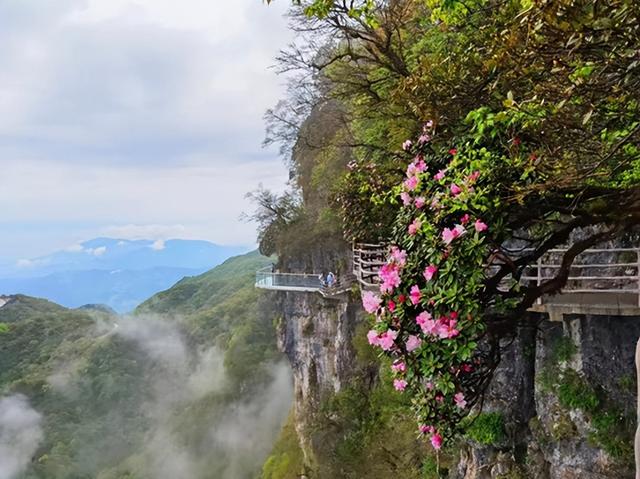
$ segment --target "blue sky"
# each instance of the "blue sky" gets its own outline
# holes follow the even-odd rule
[[[268,7],[255,0],[0,0],[0,221],[0,259],[30,258],[98,236],[114,236],[126,238],[198,238],[226,244],[252,244],[256,227],[238,221],[240,213],[251,209],[244,196],[260,184],[282,190],[288,175],[275,150],[262,150],[264,111],[283,95],[282,80],[270,68],[278,51],[291,40],[283,14],[289,2],[276,2]]]

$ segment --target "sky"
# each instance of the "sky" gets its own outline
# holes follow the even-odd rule
[[[267,6],[258,0],[0,0],[0,221],[0,259],[32,258],[99,236],[139,239],[194,238],[225,244],[252,245],[255,241],[255,225],[238,220],[241,213],[252,210],[244,195],[260,186],[282,191],[289,175],[275,149],[265,150],[260,146],[264,136],[263,113],[284,95],[284,82],[271,67],[277,52],[291,40],[283,14],[289,2],[282,0]]]

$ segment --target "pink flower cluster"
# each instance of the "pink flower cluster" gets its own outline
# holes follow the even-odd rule
[[[445,305],[435,301],[428,301],[432,287],[413,277],[409,283],[404,270],[413,272],[414,263],[407,267],[407,252],[395,247],[390,250],[388,261],[379,270],[380,294],[365,292],[362,296],[363,307],[369,313],[377,315],[377,330],[370,330],[367,336],[370,344],[379,347],[395,360],[390,367],[393,374],[393,386],[397,391],[422,390],[439,414],[449,414],[454,407],[463,410],[469,407],[465,393],[459,390],[446,395],[438,387],[440,375],[452,375],[453,382],[458,383],[453,376],[473,372],[473,364],[460,364],[459,358],[454,358],[453,366],[441,369],[431,373],[431,377],[422,377],[421,364],[415,365],[413,361],[424,361],[429,355],[424,356],[412,352],[424,347],[426,352],[441,340],[450,340],[472,330],[465,321],[461,321],[457,311],[442,315],[447,310]],[[414,212],[405,232],[405,240],[412,246],[416,240],[408,238],[426,234],[429,230],[425,221],[431,221],[431,213],[436,223],[446,216],[441,211],[454,202],[452,211],[458,211],[474,193],[480,173],[475,171],[462,177],[457,176],[457,163],[465,158],[454,148],[450,149],[449,166],[444,166],[435,175],[427,174],[428,166],[421,152],[434,133],[433,122],[425,125],[421,136],[414,142],[408,140],[403,143],[403,149],[416,155],[407,168],[400,192],[400,199],[403,207],[414,207],[420,211]],[[489,226],[470,211],[466,213],[462,211],[457,222],[439,231],[440,251],[434,254],[434,264],[427,265],[421,275],[427,283],[438,278],[439,266],[448,271],[447,261],[451,261],[456,254],[451,245],[471,232],[474,237],[488,230]],[[433,426],[421,425],[420,430],[430,441],[434,449],[439,450],[443,444],[445,431],[437,420]],[[440,354],[435,348],[433,354]]]
[[[415,236],[420,229],[422,225],[421,219],[417,218],[409,225],[408,230],[408,232],[410,236]]]
[[[454,228],[444,228],[442,232],[442,240],[446,245],[450,245],[455,239],[459,238],[464,235],[467,231],[464,225],[470,221],[470,216],[466,213],[461,219],[461,224],[456,225]],[[489,228],[484,222],[479,219],[478,218],[474,224],[474,228],[476,232],[480,233],[485,231]]]
[[[443,438],[436,430],[433,426],[421,425],[419,428],[420,432],[425,435],[431,434],[430,442],[431,442],[433,449],[437,450],[441,449],[443,442]]]
[[[400,249],[396,246],[392,246],[390,252],[390,258],[392,262],[396,264],[401,268],[406,265],[407,255],[406,251]]]
[[[430,265],[425,268],[425,269],[423,273],[424,279],[425,277],[426,281],[431,281],[434,276],[437,272],[438,271],[438,267],[434,265]]]
[[[368,340],[370,345],[381,347],[384,351],[388,351],[392,349],[395,344],[395,340],[398,336],[398,332],[390,329],[382,333],[379,333],[374,330],[370,330],[367,335]]]
[[[410,300],[413,305],[417,305],[420,301],[422,295],[419,286],[415,285],[411,287],[409,298],[410,296]]]
[[[466,229],[461,225],[456,225],[453,229],[444,228],[442,232],[442,238],[443,242],[447,245],[451,244],[454,240],[460,237],[466,233]]]
[[[401,360],[397,360],[392,364],[391,368],[393,372],[398,373],[402,373],[406,372],[407,367],[405,362]]]
[[[362,295],[362,300],[363,306],[366,312],[370,314],[376,313],[382,303],[382,299],[374,293],[369,291],[365,291]]]
[[[413,162],[408,165],[406,172],[406,178],[403,184],[404,186],[404,190],[400,195],[403,205],[408,207],[413,201],[413,199],[409,192],[415,191],[420,183],[419,174],[425,172],[427,169],[427,165],[422,156],[418,155]],[[424,206],[425,202],[424,198],[416,198],[416,207],[421,208]],[[411,147],[411,143],[408,139],[403,145],[409,145],[405,150]]]
[[[457,329],[457,313],[454,312],[449,314],[449,316],[444,316],[434,320],[431,314],[427,312],[421,312],[416,318],[416,322],[425,335],[436,337],[443,339],[450,339],[459,335],[459,330]]]
[[[383,283],[379,286],[382,293],[390,293],[396,288],[400,285],[401,281],[400,274],[400,269],[398,265],[394,263],[387,263],[381,267],[379,272],[379,276]]]
[[[458,408],[463,409],[466,407],[467,403],[465,399],[464,394],[461,392],[454,394],[454,401],[455,403]]]
[[[409,191],[414,191],[417,187],[419,182],[419,178],[416,176],[411,176],[404,181],[404,187]]]
[[[394,379],[393,384],[394,384],[394,388],[399,391],[404,391],[408,384],[406,380],[402,379]]]
[[[422,342],[422,340],[416,336],[414,335],[410,335],[406,341],[405,345],[406,347],[407,352],[411,352],[417,349],[421,346]]]
[[[389,257],[389,262],[381,267],[378,274],[382,282],[380,286],[381,293],[390,293],[401,284],[401,280],[400,273],[402,269],[406,264],[407,256],[406,252],[394,246],[391,249]]]
[[[415,177],[419,174],[427,170],[427,164],[422,157],[417,157],[413,162],[409,164],[407,168],[406,173],[407,178]]]

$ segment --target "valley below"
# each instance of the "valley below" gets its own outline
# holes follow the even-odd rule
[[[122,316],[99,304],[71,310],[45,300],[22,295],[0,296],[0,477],[15,479],[140,479],[209,478],[236,479],[256,477],[275,442],[291,408],[294,393],[290,368],[277,349],[271,301],[253,288],[253,272],[270,263],[270,259],[251,253],[230,259],[207,273],[181,280],[171,288],[148,299],[130,315]]]

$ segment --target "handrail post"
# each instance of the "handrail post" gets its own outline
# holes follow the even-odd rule
[[[537,261],[537,284],[538,288],[541,285],[542,281],[542,257],[539,257]],[[543,304],[542,296],[539,296],[536,301],[539,305]]]
[[[638,306],[640,306],[640,248],[636,248],[636,267],[637,289],[637,296]]]

